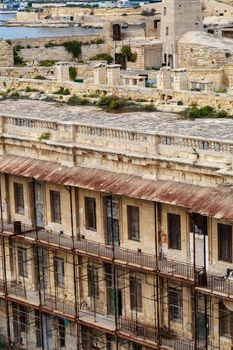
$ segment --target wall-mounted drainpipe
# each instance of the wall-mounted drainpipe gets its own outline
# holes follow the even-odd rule
[[[0,183],[0,203],[1,221],[2,247],[3,265],[3,269],[4,285],[5,303],[6,314],[7,322],[7,329],[8,345],[8,349],[11,350],[12,348],[11,335],[10,326],[9,307],[7,296],[8,296],[7,280],[6,263],[5,244],[5,237],[3,236],[4,226],[3,217],[2,190],[1,182]],[[1,180],[1,178],[0,176],[0,182]]]
[[[113,198],[112,193],[110,197],[111,199],[111,220],[112,246],[113,257],[112,260],[113,277],[114,289],[114,298],[115,316],[115,323],[116,341],[116,350],[118,350],[118,333],[117,335],[118,329],[118,312],[119,314],[118,305],[118,299],[117,292],[118,294],[117,285],[117,277],[115,263],[115,245],[114,228],[113,209]]]
[[[43,322],[42,312],[41,310],[42,304],[41,285],[40,271],[39,262],[40,257],[39,250],[38,242],[39,242],[38,230],[37,219],[37,212],[35,200],[36,196],[36,189],[35,187],[36,181],[33,177],[32,179],[33,189],[33,200],[34,218],[34,222],[36,238],[36,248],[37,268],[37,275],[39,291],[38,290],[39,296],[39,309],[40,327],[40,331],[42,346],[42,350],[45,350],[44,345],[44,341]]]
[[[75,306],[75,311],[76,325],[77,345],[77,350],[81,349],[80,348],[80,344],[79,337],[80,337],[79,332],[79,313],[77,295],[78,297],[77,277],[77,273],[75,255],[75,236],[74,229],[73,210],[73,205],[72,192],[72,188],[71,186],[67,186],[66,189],[67,189],[69,193],[70,209],[70,220],[71,224],[72,244],[72,249],[73,269],[73,280],[74,286]]]

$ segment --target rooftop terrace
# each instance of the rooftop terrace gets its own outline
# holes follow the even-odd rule
[[[61,123],[91,126],[102,128],[109,128],[121,130],[151,134],[165,134],[169,135],[197,137],[207,139],[217,139],[220,141],[232,141],[233,129],[233,119],[203,119],[191,121],[192,120],[180,120],[178,115],[164,112],[140,112],[120,113],[114,114],[108,113],[96,107],[78,106],[70,106],[65,104],[59,103],[31,100],[18,100],[16,101],[8,100],[0,102],[0,116],[29,119],[36,119],[45,121],[49,121]]]

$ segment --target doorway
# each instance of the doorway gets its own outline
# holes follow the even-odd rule
[[[120,245],[119,236],[119,201],[117,197],[111,196],[106,196],[105,198],[106,228],[106,240],[108,245]]]

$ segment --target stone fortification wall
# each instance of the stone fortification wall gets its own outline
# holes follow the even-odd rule
[[[42,46],[37,47],[21,49],[18,54],[23,60],[27,62],[47,60],[64,61],[73,61],[75,60],[72,54],[67,51],[64,46],[56,46],[47,48]],[[103,53],[109,53],[110,55],[111,49],[111,44],[92,44],[90,45],[83,45],[81,51],[82,49],[82,60],[87,60],[98,54]]]
[[[96,44],[86,45],[82,46],[82,60],[87,60],[98,54],[105,53],[110,54],[111,52],[111,44],[109,43],[103,44]]]
[[[52,67],[47,67],[49,68],[37,66],[26,66],[24,67],[1,67],[0,70],[0,76],[4,77],[19,78],[27,78],[32,79],[36,76],[39,75],[47,77],[50,76],[54,76],[54,68]]]
[[[3,67],[12,66],[14,61],[13,58],[13,50],[11,46],[6,41],[2,40],[0,40],[0,67]]]
[[[19,53],[20,57],[25,61],[38,61],[47,60],[66,61],[71,61],[74,59],[72,54],[68,52],[67,51],[64,46],[58,46],[46,48],[41,46],[37,48],[29,48],[21,49]]]
[[[102,39],[103,39],[103,34],[99,33],[101,34],[87,35],[76,35],[72,36],[54,37],[34,38],[17,39],[11,40],[12,46],[14,47],[18,45],[20,45],[26,48],[27,46],[36,47],[42,46],[43,47],[47,44],[52,43],[50,42],[57,44],[62,44],[65,42],[74,40],[84,42],[89,42],[93,40]]]
[[[209,69],[210,68],[218,68],[230,63],[233,63],[233,54],[228,54],[228,50],[219,48],[205,46],[194,44],[183,43],[179,43],[178,48],[179,66],[189,68],[201,68],[205,67]]]
[[[146,9],[148,7],[149,12],[151,10],[151,6],[146,6],[146,5],[142,8],[133,9],[125,8],[105,8],[93,9],[73,7],[54,7],[50,8],[51,15],[52,17],[69,16],[73,16],[75,20],[76,19],[84,15],[93,15],[102,17],[104,19],[108,20],[112,20],[119,19],[120,15],[124,21],[125,14],[127,14],[126,21],[127,23],[131,16],[136,20],[144,18],[145,20],[145,16],[141,16],[142,11]],[[155,4],[157,3],[153,3],[152,6],[157,12],[160,12],[161,7],[161,3]]]
[[[137,99],[142,99],[149,102],[157,102],[164,103],[171,100],[182,101],[186,105],[191,105],[196,103],[199,106],[203,106],[210,105],[216,108],[232,111],[233,109],[233,101],[232,94],[219,94],[207,92],[186,91],[174,91],[170,90],[166,91],[160,91],[154,88],[140,88],[128,86],[96,86],[92,83],[88,84],[80,84],[72,82],[60,83],[54,80],[43,81],[34,79],[14,79],[7,77],[0,77],[0,89],[4,89],[9,88],[19,90],[24,90],[28,87],[44,92],[51,93],[57,90],[61,85],[69,89],[72,94],[82,95],[92,93],[102,94],[111,93],[123,98],[130,99],[128,98]]]

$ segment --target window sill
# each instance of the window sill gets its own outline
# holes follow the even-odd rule
[[[84,228],[88,231],[95,232],[97,232],[97,229],[96,229],[89,227]]]

